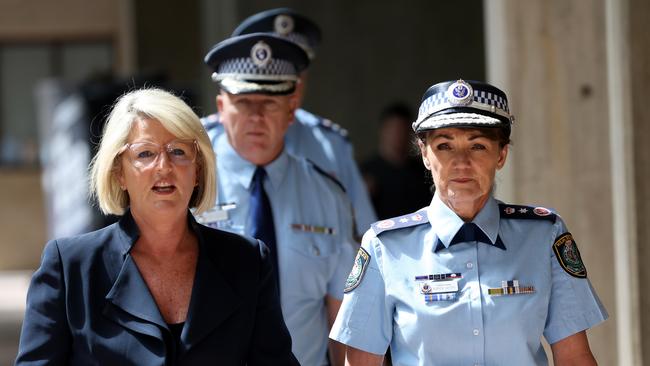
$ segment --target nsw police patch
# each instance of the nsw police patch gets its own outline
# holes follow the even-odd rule
[[[578,250],[577,246],[570,233],[566,232],[558,237],[553,245],[553,249],[561,266],[566,272],[575,277],[582,278],[587,278],[587,272]]]
[[[367,268],[370,258],[369,254],[364,248],[360,247],[356,257],[354,263],[353,267],[347,279],[345,284],[344,293],[347,293],[355,289],[360,283]]]

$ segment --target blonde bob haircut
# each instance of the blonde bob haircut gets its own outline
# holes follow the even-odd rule
[[[160,89],[148,88],[129,92],[118,99],[111,112],[105,126],[99,149],[90,166],[90,191],[92,196],[97,199],[101,211],[106,214],[123,215],[129,204],[129,197],[127,192],[121,189],[118,177],[121,167],[121,161],[117,155],[127,142],[128,137],[135,122],[146,119],[158,120],[165,129],[180,139],[194,139],[198,144],[197,165],[198,184],[189,202],[189,208],[196,208],[197,215],[214,206],[216,195],[216,160],[209,138],[198,117],[184,101],[170,93]]]

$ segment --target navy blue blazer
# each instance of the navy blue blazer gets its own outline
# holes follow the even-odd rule
[[[190,226],[198,238],[199,248],[196,271],[187,317],[181,336],[181,344],[178,350],[170,346],[171,333],[129,252],[139,235],[138,228],[128,211],[119,222],[97,231],[75,237],[50,241],[44,249],[41,266],[33,276],[27,297],[27,305],[16,364],[23,365],[299,365],[291,352],[291,339],[283,320],[276,285],[271,275],[272,267],[266,246],[238,235],[198,225],[189,214]]]

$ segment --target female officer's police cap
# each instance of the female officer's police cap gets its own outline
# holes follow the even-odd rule
[[[308,55],[310,60],[315,58],[315,49],[320,44],[322,37],[321,30],[314,22],[289,8],[277,8],[267,10],[253,15],[245,19],[234,31],[232,36],[237,36],[257,32],[262,32],[275,34],[286,38],[296,43],[303,48]]]
[[[506,94],[499,89],[489,84],[476,81],[466,81],[462,80],[441,82],[430,87],[423,96],[417,119],[412,126],[414,131],[418,133],[445,127],[458,127],[462,128],[483,127],[493,127],[505,129],[508,137],[514,118],[510,113]]]
[[[205,56],[204,61],[213,71],[212,77],[213,81],[218,82],[223,90],[231,94],[242,94],[255,93],[275,95],[285,95],[293,92],[300,72],[306,68],[309,63],[308,56],[302,48],[287,39],[266,33],[253,33],[229,38],[215,45]]]

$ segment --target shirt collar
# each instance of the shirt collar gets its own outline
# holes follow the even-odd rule
[[[233,173],[234,179],[238,181],[245,189],[249,190],[257,166],[240,156],[231,145],[227,137],[226,133],[219,136],[216,146],[216,153],[218,160],[220,170]],[[275,160],[264,166],[266,173],[269,178],[270,186],[274,190],[281,186],[286,175],[289,162],[289,158],[285,148]]]
[[[452,240],[463,224],[464,222],[458,215],[441,200],[437,192],[436,192],[427,210],[430,225],[437,238],[436,241],[435,251],[448,248]],[[505,250],[505,246],[498,235],[500,217],[498,203],[491,195],[484,206],[479,212],[472,222],[477,225],[495,246]]]

